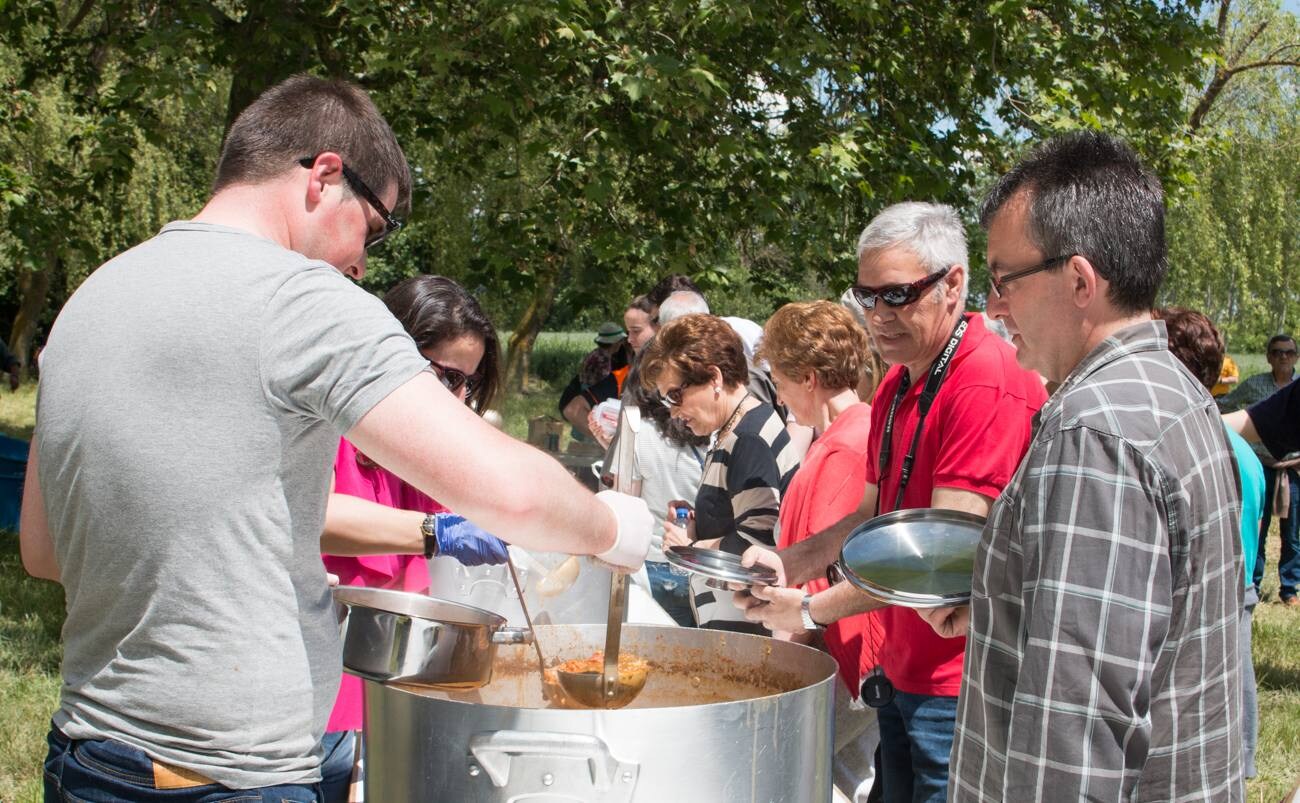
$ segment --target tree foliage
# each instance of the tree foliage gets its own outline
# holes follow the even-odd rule
[[[0,141],[0,212],[6,217],[8,266],[0,267],[0,295],[16,308],[32,277],[54,275],[45,320],[79,278],[73,263],[92,267],[166,218],[190,215],[205,192],[223,126],[266,85],[301,69],[362,82],[388,115],[416,171],[416,202],[411,225],[374,258],[367,286],[377,291],[413,272],[441,272],[477,289],[500,323],[515,328],[512,366],[518,374],[533,337],[544,325],[616,317],[626,299],[669,270],[695,275],[724,310],[748,296],[751,315],[793,296],[840,289],[853,273],[853,239],[872,213],[897,199],[935,199],[969,210],[981,183],[1008,165],[1026,139],[1083,125],[1128,135],[1166,176],[1183,182],[1198,156],[1187,144],[1189,95],[1202,91],[1207,64],[1232,63],[1219,53],[1213,19],[1201,20],[1198,4],[1059,0],[908,4],[857,0],[650,0],[633,4],[614,0],[413,0],[399,5],[371,0],[181,0],[165,3],[116,0],[32,0],[2,5],[0,85],[11,99]],[[40,159],[17,158],[19,143]]]
[[[1300,290],[1293,281],[1294,267],[1300,257],[1300,73],[1293,64],[1268,64],[1300,56],[1300,30],[1294,16],[1281,11],[1275,2],[1253,2],[1234,9],[1225,1],[1218,10],[1220,44],[1211,61],[1205,86],[1197,95],[1188,125],[1198,128],[1203,144],[1190,169],[1196,179],[1189,192],[1175,198],[1169,215],[1170,275],[1165,288],[1165,301],[1202,310],[1218,323],[1233,350],[1260,351],[1270,334],[1295,330],[1300,322]]]

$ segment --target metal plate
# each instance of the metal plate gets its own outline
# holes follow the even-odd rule
[[[970,602],[974,555],[984,527],[984,518],[967,513],[941,509],[907,509],[879,516],[858,527],[848,536],[841,550],[840,568],[851,583],[871,595],[898,606],[918,608],[958,605]]]
[[[725,551],[687,546],[675,546],[664,550],[667,562],[685,571],[707,578],[711,587],[726,588],[726,583],[767,586],[776,585],[777,577],[775,570],[760,566],[750,567],[741,566],[741,557]]]

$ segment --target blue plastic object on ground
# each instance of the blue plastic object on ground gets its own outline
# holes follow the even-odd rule
[[[0,435],[0,530],[17,531],[19,526],[19,516],[29,449],[29,445],[27,441]]]

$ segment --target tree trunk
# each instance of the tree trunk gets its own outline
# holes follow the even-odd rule
[[[47,305],[52,274],[60,264],[56,253],[51,252],[46,255],[46,263],[43,269],[35,270],[30,269],[23,271],[18,280],[20,303],[13,325],[8,343],[10,350],[20,361],[24,369],[29,368],[33,342],[37,327]]]
[[[520,318],[509,338],[504,370],[506,392],[519,392],[523,389],[528,372],[529,358],[537,337],[549,316],[554,303],[558,281],[560,257],[554,253],[546,255],[544,271],[538,276],[532,299]]]
[[[309,33],[288,41],[283,35],[287,24],[294,23],[304,32],[314,31],[321,21],[312,17],[313,9],[296,0],[280,0],[274,3],[265,2],[249,4],[248,11],[236,26],[233,39],[241,44],[235,50],[225,126],[227,132],[238,115],[267,89],[293,74],[307,71],[321,63],[315,47],[315,37]]]

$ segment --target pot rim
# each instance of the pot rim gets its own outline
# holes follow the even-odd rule
[[[333,597],[336,602],[348,606],[375,610],[448,624],[467,626],[486,626],[495,630],[504,626],[507,621],[505,617],[484,609],[431,596],[402,591],[355,586],[338,586],[333,589]]]

